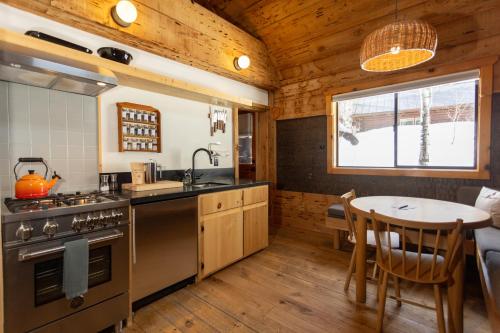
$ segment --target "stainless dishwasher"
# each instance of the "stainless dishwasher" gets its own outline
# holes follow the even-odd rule
[[[191,277],[197,274],[197,222],[198,212],[197,197],[189,197],[132,206],[132,278],[131,295],[134,302],[183,280]]]

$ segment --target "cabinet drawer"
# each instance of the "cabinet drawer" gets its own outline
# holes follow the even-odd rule
[[[199,197],[200,203],[200,214],[203,215],[214,213],[235,208],[242,206],[242,190],[232,190],[210,194],[203,195]]]
[[[243,189],[243,199],[244,205],[248,205],[266,201],[268,200],[268,186],[266,185],[257,187]]]

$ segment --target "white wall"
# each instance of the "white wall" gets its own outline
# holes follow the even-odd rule
[[[131,53],[134,59],[130,65],[173,77],[178,79],[208,87],[236,96],[247,98],[264,105],[268,105],[268,94],[266,90],[261,89],[199,69],[165,58],[86,32],[9,6],[4,4],[0,3],[0,27],[21,33],[24,33],[29,30],[37,30],[89,48],[98,56],[96,50],[101,47],[109,46],[123,49]]]
[[[141,162],[154,157],[164,170],[185,169],[190,168],[192,163],[191,158],[193,152],[198,148],[207,148],[209,143],[219,141],[223,143],[216,149],[228,152],[229,156],[219,158],[219,168],[233,168],[232,149],[232,118],[231,109],[227,108],[228,114],[228,121],[225,133],[218,131],[214,136],[210,136],[210,124],[208,116],[209,104],[202,103],[126,87],[115,87],[100,96],[101,120],[102,168],[102,172],[123,172],[130,171],[130,162]],[[152,106],[161,111],[162,139],[162,153],[132,152],[118,152],[117,127],[117,102],[128,102]],[[200,152],[195,163],[197,168],[211,168],[207,155]]]
[[[209,142],[220,141],[224,144],[219,148],[231,154],[227,157],[220,158],[219,167],[233,167],[232,156],[232,127],[231,112],[228,112],[229,117],[225,135],[219,133],[213,137],[209,136],[208,104],[201,103],[126,87],[117,87],[101,95],[102,127],[102,172],[129,171],[129,162],[134,161],[143,161],[149,158],[155,158],[162,164],[164,169],[186,169],[191,167],[191,154],[198,147],[207,147]],[[37,30],[88,47],[96,53],[97,49],[104,46],[111,46],[125,49],[133,55],[134,59],[131,65],[211,88],[237,96],[247,98],[264,105],[268,105],[268,96],[267,91],[230,79],[180,63],[104,38],[89,33],[0,3],[0,27],[21,33],[31,30]],[[150,105],[162,111],[162,154],[127,152],[118,154],[116,102],[129,102]],[[197,161],[200,168],[210,168],[207,157],[200,154]]]
[[[0,186],[2,197],[15,196],[15,178],[12,170],[19,157],[43,157],[51,169],[56,171],[62,178],[52,190],[52,193],[96,190],[98,186],[97,137],[97,98],[0,81]],[[17,169],[19,176],[26,175],[29,169],[33,169],[43,176],[45,169],[40,163],[20,165]]]

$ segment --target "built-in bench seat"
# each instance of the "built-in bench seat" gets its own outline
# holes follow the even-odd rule
[[[500,252],[490,251],[486,256],[485,262],[487,270],[490,276],[491,285],[492,289],[493,296],[494,296],[497,309],[500,309]]]
[[[492,227],[480,229],[474,230],[475,241],[476,245],[476,257],[481,280],[482,287],[488,314],[493,332],[499,332],[500,324],[500,229]],[[457,194],[457,201],[469,205],[474,205],[481,189],[480,187],[475,187],[466,186],[459,188]]]
[[[343,219],[345,219],[345,215],[343,205],[339,203],[338,203],[331,205],[328,209],[328,217]]]
[[[500,229],[492,227],[475,230],[475,234],[477,250],[477,258],[478,268],[480,273],[483,292],[490,322],[493,332],[497,332],[500,328]]]
[[[486,258],[489,252],[500,252],[500,229],[492,227],[480,229],[475,230],[475,234],[476,244],[482,256]]]
[[[347,222],[345,219],[345,215],[342,203],[335,203],[328,207],[326,215],[326,227],[333,229],[333,240],[335,249],[340,249],[341,243],[341,231],[348,231],[348,227]]]

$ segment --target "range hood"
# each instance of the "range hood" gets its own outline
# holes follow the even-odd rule
[[[0,50],[0,80],[24,84],[67,92],[91,96],[96,96],[116,86],[118,81],[112,72],[103,68],[97,68],[90,70],[69,66],[38,58],[20,54],[12,53]]]

